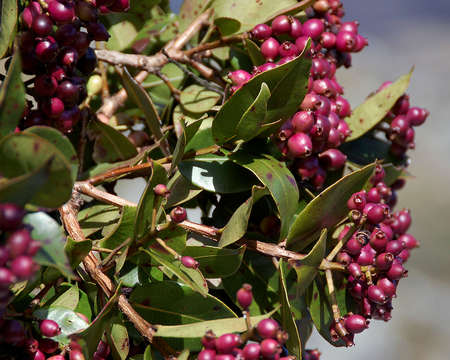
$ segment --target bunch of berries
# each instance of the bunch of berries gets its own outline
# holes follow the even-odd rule
[[[429,111],[423,108],[410,106],[410,99],[408,95],[404,93],[397,101],[385,118],[383,123],[381,123],[379,128],[385,132],[387,137],[391,142],[390,153],[397,158],[401,158],[404,156],[408,149],[415,149],[415,144],[414,140],[415,136],[415,132],[414,127],[422,125],[429,115]],[[377,92],[379,92],[393,83],[388,81],[381,85]]]
[[[350,226],[346,225],[339,235],[339,239],[349,238],[343,250],[337,254],[337,261],[347,266],[349,274],[347,284],[349,292],[359,305],[360,314],[347,314],[343,319],[343,325],[350,334],[346,341],[351,346],[353,334],[361,332],[368,327],[368,319],[372,318],[387,321],[391,319],[392,300],[396,295],[396,290],[399,280],[407,275],[404,265],[410,255],[410,251],[419,246],[418,241],[411,235],[407,231],[411,223],[411,217],[408,210],[403,210],[396,212],[391,211],[396,201],[395,191],[402,187],[405,182],[398,180],[390,187],[384,182],[385,172],[382,166],[378,165],[371,180],[373,186],[370,190],[356,193],[352,195],[347,204],[351,212],[351,217],[360,229],[350,236]],[[337,329],[332,329],[332,335],[338,333]]]
[[[262,72],[272,69],[293,59],[303,51],[308,40],[311,39],[311,47],[307,55],[313,59],[308,86],[308,91],[298,111],[285,123],[274,138],[283,155],[293,160],[293,169],[302,180],[309,180],[317,190],[325,183],[327,171],[342,169],[347,157],[337,149],[351,133],[350,129],[344,119],[351,114],[350,104],[343,96],[343,89],[336,79],[336,69],[343,65],[347,67],[351,65],[351,53],[361,51],[367,44],[367,40],[358,33],[358,22],[340,22],[344,14],[340,0],[323,0],[317,2],[306,11],[308,19],[302,24],[299,19],[291,16],[281,15],[275,18],[270,25],[262,24],[255,26],[251,32],[252,37],[261,42],[261,53],[268,62],[255,68],[252,74],[240,69],[228,75],[235,85],[231,91],[235,91],[254,76]]]
[[[25,212],[23,208],[11,203],[0,204],[0,312],[8,305],[11,295],[9,288],[12,284],[16,282],[30,279],[33,275],[37,268],[37,264],[34,263],[33,257],[39,249],[40,243],[32,239],[29,228],[25,227],[22,223]]]
[[[129,0],[103,0],[89,2],[78,0],[45,0],[43,1],[31,1],[21,14],[23,32],[20,37],[19,46],[22,59],[22,69],[25,74],[35,75],[34,86],[30,91],[37,103],[37,109],[31,109],[31,102],[28,106],[21,127],[25,128],[35,125],[46,125],[53,126],[65,133],[70,132],[80,119],[80,111],[78,106],[86,97],[86,77],[93,72],[97,64],[97,60],[94,50],[89,46],[92,41],[108,41],[109,35],[103,24],[98,21],[99,11],[126,11],[129,7]]]

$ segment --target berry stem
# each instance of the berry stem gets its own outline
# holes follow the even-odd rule
[[[81,182],[77,182],[74,186],[74,190],[80,193],[82,193],[100,201],[113,205],[121,207],[125,206],[129,206],[133,207],[137,206],[137,204],[129,201],[120,197],[111,194],[98,189],[87,181],[83,181]]]
[[[176,260],[179,260],[181,257],[175,250],[170,247],[160,238],[157,237],[155,238],[159,245],[165,250],[172,255],[173,255]]]
[[[328,255],[326,259],[329,261],[332,261],[346,243],[360,227],[362,225],[353,223],[352,222],[351,226],[348,231],[342,239],[338,241],[338,242]]]
[[[98,265],[101,270],[103,270],[108,267],[111,262],[112,262],[114,257],[118,254],[121,249],[129,245],[129,244],[132,240],[132,238],[127,238],[124,242],[112,250],[105,259],[102,260],[99,265]]]
[[[329,269],[325,271],[327,285],[331,301],[331,305],[333,314],[333,317],[336,323],[340,322],[341,317],[340,310],[338,306],[336,296],[333,279],[331,270]]]

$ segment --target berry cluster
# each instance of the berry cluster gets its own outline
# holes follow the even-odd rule
[[[414,141],[415,135],[415,131],[413,127],[419,126],[423,124],[427,118],[429,114],[428,110],[418,107],[410,107],[410,100],[408,95],[404,93],[398,100],[386,117],[384,123],[381,124],[380,128],[384,130],[388,139],[391,141],[390,153],[395,157],[402,158],[408,149],[414,149],[415,145]],[[379,92],[393,83],[389,81],[384,83],[383,83],[377,91]]]
[[[419,245],[418,241],[411,235],[406,233],[411,223],[411,218],[408,210],[403,210],[396,212],[391,211],[396,201],[395,191],[403,187],[403,180],[398,180],[389,188],[384,182],[385,172],[382,166],[378,164],[374,176],[370,179],[373,186],[370,190],[356,193],[352,195],[347,204],[351,212],[351,217],[360,229],[350,236],[350,226],[346,225],[339,235],[340,240],[349,237],[343,250],[337,256],[337,261],[346,265],[349,273],[347,286],[349,292],[359,305],[361,314],[347,314],[344,318],[342,324],[350,334],[345,340],[351,346],[353,338],[353,334],[361,332],[368,327],[368,319],[373,318],[387,321],[391,318],[392,298],[396,296],[396,289],[400,279],[407,276],[407,272],[403,266],[410,256],[410,251]],[[332,334],[337,335],[339,329],[332,329]]]
[[[36,253],[40,247],[40,243],[32,239],[28,228],[23,225],[22,222],[25,212],[23,208],[11,203],[0,204],[0,313],[8,305],[11,295],[9,286],[16,282],[30,279],[33,275],[37,267],[32,258]]]
[[[268,62],[255,68],[252,74],[240,69],[228,75],[235,85],[231,91],[236,90],[257,74],[266,71],[291,60],[300,54],[305,47],[309,38],[312,42],[308,55],[313,59],[308,86],[308,92],[303,101],[298,112],[284,124],[275,139],[283,155],[295,160],[292,167],[302,180],[310,180],[315,188],[320,189],[325,182],[327,170],[338,170],[345,164],[346,156],[337,149],[351,132],[344,118],[351,114],[350,104],[343,96],[343,89],[335,78],[336,69],[343,65],[347,67],[351,65],[351,53],[361,51],[367,44],[367,40],[358,33],[358,22],[340,22],[344,14],[340,0],[322,0],[317,2],[307,12],[308,19],[302,24],[298,19],[291,16],[283,15],[276,17],[270,25],[260,24],[254,27],[251,33],[254,39],[261,41],[261,53]]]
[[[22,64],[23,72],[30,75],[35,75],[34,84],[31,92],[37,103],[37,109],[31,109],[30,102],[21,126],[25,128],[35,125],[46,125],[53,126],[66,133],[70,132],[80,118],[80,112],[78,105],[86,98],[86,77],[96,68],[97,60],[94,50],[89,46],[92,41],[108,41],[109,35],[103,24],[98,21],[100,11],[126,11],[129,7],[129,0],[102,0],[88,2],[79,0],[46,0],[44,1],[31,1],[21,14],[23,32],[20,37],[19,46],[22,57]]]

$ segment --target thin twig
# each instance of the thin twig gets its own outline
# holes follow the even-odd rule
[[[102,260],[100,264],[98,265],[101,270],[103,270],[109,266],[109,265],[112,261],[114,257],[114,256],[118,255],[119,251],[123,248],[125,247],[131,242],[132,238],[128,238],[121,244],[111,251],[106,258]]]
[[[76,182],[74,186],[74,190],[89,196],[93,198],[109,204],[121,207],[125,206],[129,206],[133,207],[137,206],[137,204],[117,196],[104,191],[98,189],[87,181],[82,181],[80,182]]]

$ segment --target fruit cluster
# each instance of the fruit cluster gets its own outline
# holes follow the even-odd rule
[[[255,68],[252,74],[240,69],[228,75],[235,85],[231,91],[235,91],[255,75],[290,61],[303,51],[309,38],[311,41],[311,47],[307,55],[313,59],[308,86],[308,91],[298,111],[282,126],[275,139],[283,155],[294,160],[293,167],[295,171],[302,180],[310,180],[315,188],[320,189],[325,182],[327,170],[338,170],[345,164],[346,156],[336,148],[352,133],[344,119],[351,114],[350,104],[343,96],[343,89],[337,80],[335,74],[338,67],[351,65],[351,53],[361,51],[367,44],[367,40],[358,33],[358,22],[340,22],[344,14],[340,0],[320,0],[305,12],[309,18],[302,24],[299,19],[285,15],[277,16],[270,25],[260,24],[254,27],[251,33],[253,39],[261,41],[261,53],[267,62]]]
[[[37,103],[37,109],[32,109],[31,101],[28,105],[21,127],[25,128],[35,125],[46,125],[53,126],[65,133],[69,133],[80,119],[80,111],[78,106],[86,97],[86,76],[92,73],[96,66],[97,60],[94,50],[89,46],[92,41],[108,41],[109,35],[103,24],[98,21],[99,12],[114,11],[126,11],[129,7],[129,0],[102,0],[89,2],[78,0],[46,0],[44,1],[31,1],[21,14],[23,32],[20,37],[19,46],[22,59],[22,69],[25,74],[35,75],[34,86],[30,91]]]
[[[396,212],[391,211],[396,201],[395,191],[403,186],[403,180],[398,180],[390,187],[384,182],[385,172],[382,166],[378,164],[374,175],[371,179],[372,186],[367,192],[363,191],[353,194],[347,204],[351,212],[351,217],[357,227],[357,231],[352,233],[350,225],[346,225],[339,235],[339,239],[346,241],[344,249],[337,256],[337,261],[346,265],[349,273],[347,285],[349,293],[359,305],[360,314],[347,314],[343,319],[343,325],[350,334],[346,339],[348,345],[352,344],[353,334],[361,332],[368,326],[368,319],[372,318],[387,321],[391,318],[392,298],[396,296],[396,289],[400,279],[407,276],[407,272],[403,266],[410,256],[410,251],[419,245],[418,241],[411,235],[407,231],[411,223],[411,218],[408,210],[403,210]],[[337,335],[339,329],[332,329],[332,334]]]
[[[410,99],[408,95],[404,94],[398,99],[396,103],[385,118],[383,123],[380,125],[380,129],[384,129],[387,137],[391,142],[390,153],[397,158],[401,158],[404,156],[408,149],[414,149],[415,145],[414,141],[415,135],[414,127],[422,125],[429,115],[428,110],[418,107],[410,107]],[[379,92],[393,83],[389,81],[384,83],[383,83],[377,91]]]
[[[5,309],[9,302],[11,295],[9,287],[17,281],[29,280],[33,275],[38,266],[33,262],[33,257],[39,249],[40,243],[32,239],[28,228],[22,224],[25,213],[24,209],[12,203],[4,203],[0,205],[0,312]]]

